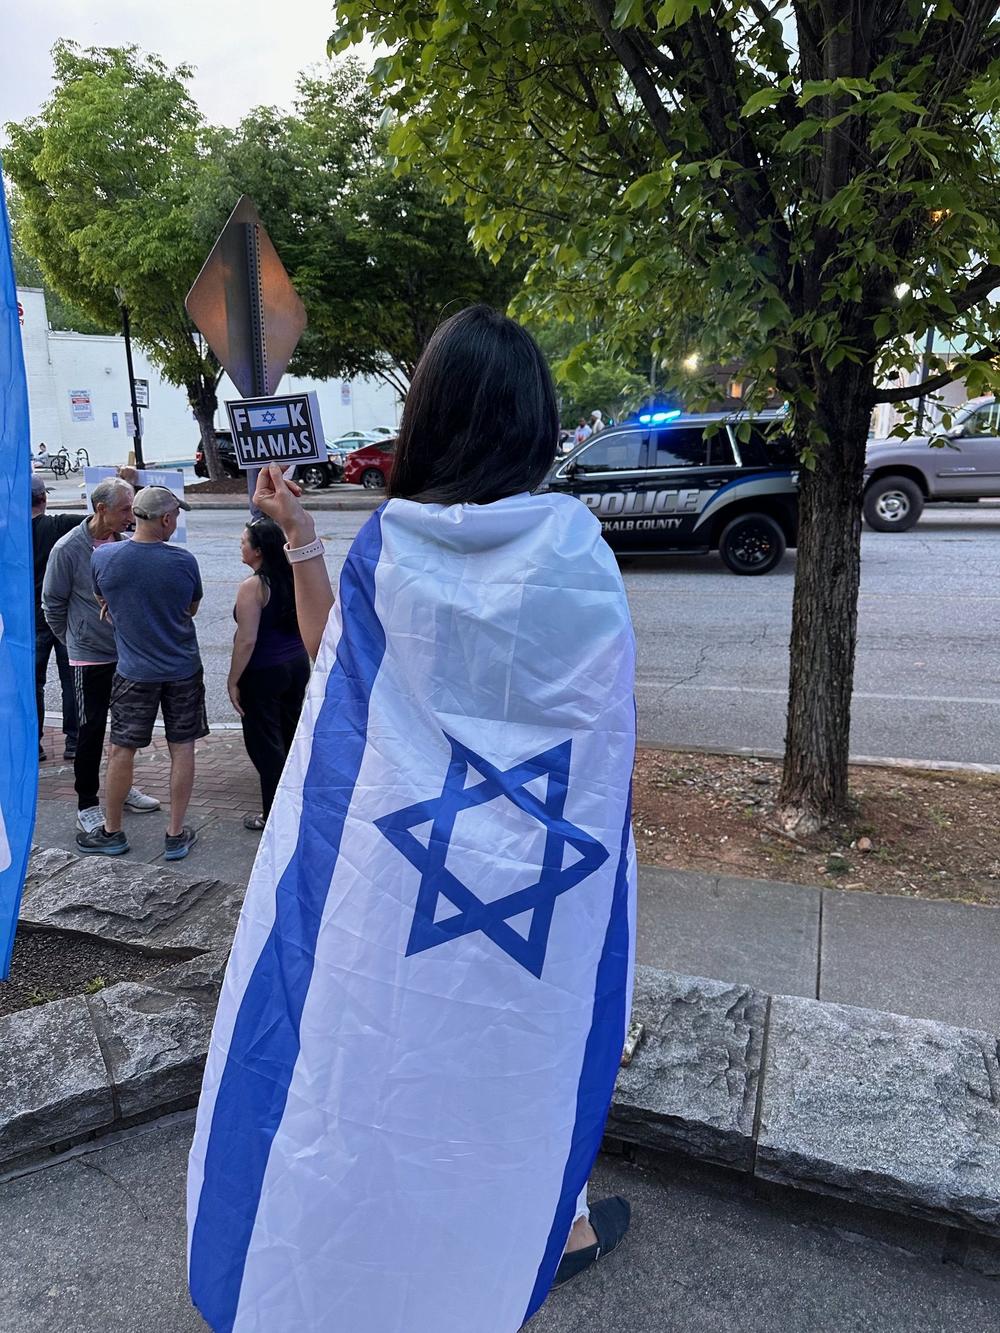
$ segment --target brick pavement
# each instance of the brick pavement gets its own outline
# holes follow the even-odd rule
[[[241,821],[244,814],[260,810],[260,791],[257,776],[247,756],[240,730],[214,731],[196,744],[196,768],[194,792],[190,805],[192,813]],[[63,762],[64,737],[60,731],[46,726],[43,747],[49,756],[48,761],[39,765],[39,800],[65,800],[75,805],[72,762]],[[143,791],[158,798],[166,808],[169,798],[169,754],[162,730],[157,730],[150,748],[136,753],[135,782]]]

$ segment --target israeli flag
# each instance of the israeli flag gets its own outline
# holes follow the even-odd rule
[[[255,408],[247,408],[250,429],[263,431],[290,427],[289,413],[286,406],[267,406]]]
[[[571,496],[525,494],[485,505],[429,505],[391,499],[362,528],[347,559],[291,755],[257,857],[222,993],[198,1114],[189,1175],[189,1278],[195,1303],[216,1333],[515,1333],[546,1297],[598,1150],[623,1045],[630,1002],[635,872],[629,797],[634,748],[634,640],[620,575],[595,518]]]
[[[32,559],[30,486],[31,460],[27,390],[22,351],[19,315],[3,181],[0,176],[0,571],[0,829],[0,980],[8,975],[21,894],[34,824],[37,789],[37,719],[34,696],[34,605]]]

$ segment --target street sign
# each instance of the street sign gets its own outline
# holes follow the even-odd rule
[[[184,302],[189,315],[243,396],[273,394],[307,323],[306,311],[290,280],[251,200],[245,195],[238,202]]]
[[[138,433],[141,439],[144,433],[144,424],[140,411],[139,415],[138,432],[136,429],[135,419],[131,410],[126,409],[124,414],[125,420],[125,434],[133,438]]]
[[[141,408],[149,408],[149,385],[148,380],[138,378],[134,380],[136,400],[137,406]]]
[[[324,461],[327,455],[316,393],[311,392],[277,397],[246,398],[226,404],[235,447],[237,464],[242,470],[258,468],[272,461],[283,464]]]

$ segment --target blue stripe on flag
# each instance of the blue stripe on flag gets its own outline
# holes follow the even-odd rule
[[[313,970],[315,945],[347,815],[367,743],[369,698],[385,649],[385,636],[374,607],[376,569],[382,545],[380,511],[375,512],[356,537],[339,582],[342,634],[315,728],[302,796],[301,819],[296,849],[277,886],[274,923],[241,1001],[217,1095],[206,1151],[203,1181],[191,1243],[190,1288],[196,1305],[216,1333],[230,1333],[236,1316],[246,1260],[272,1143],[282,1118],[299,1049],[300,1021]]]
[[[0,178],[0,571],[0,829],[0,980],[7,977],[24,878],[34,825],[38,777],[36,752],[37,722],[34,700],[34,606],[30,498],[31,454],[27,392],[9,228],[3,184]]]
[[[529,1320],[544,1302],[553,1281],[575,1215],[577,1201],[591,1173],[601,1143],[623,1049],[627,1016],[625,1012],[629,961],[629,897],[628,858],[631,824],[631,794],[630,790],[623,827],[619,861],[603,948],[597,971],[592,1023],[586,1044],[577,1097],[576,1119],[558,1205],[524,1321]]]

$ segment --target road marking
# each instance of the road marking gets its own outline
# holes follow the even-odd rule
[[[674,692],[718,693],[787,696],[788,687],[766,687],[711,685],[699,685],[686,682],[672,685],[669,680],[655,679],[637,679],[636,684],[639,688],[662,689]],[[1000,698],[957,696],[918,696],[876,692],[854,691],[853,700],[866,700],[908,703],[961,704],[983,705],[1000,707]]]

